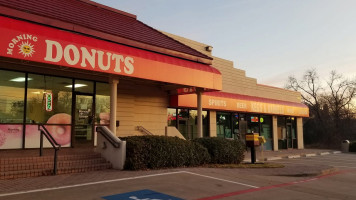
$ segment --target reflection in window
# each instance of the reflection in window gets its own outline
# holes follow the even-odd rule
[[[96,111],[95,114],[96,124],[107,125],[109,125],[110,121],[110,85],[107,83],[96,83],[96,108],[95,106]]]
[[[264,149],[267,150],[272,150],[273,148],[273,141],[272,124],[272,116],[262,115],[260,117],[261,128],[260,135],[265,137],[264,138],[266,139],[266,143],[264,145]]]
[[[94,92],[94,82],[92,81],[76,80],[75,81],[75,85],[74,83],[75,91],[77,92],[93,94]],[[68,86],[70,85],[66,86],[72,88],[72,86]]]
[[[176,109],[174,108],[168,108],[167,111],[167,126],[172,126],[176,127],[177,118]]]
[[[261,132],[259,130],[259,116],[257,115],[247,115],[247,124],[248,126],[247,133],[257,133]]]
[[[232,130],[231,117],[231,113],[229,113],[217,112],[216,116],[217,128],[217,136],[219,137],[228,138],[232,138]]]
[[[25,73],[21,73],[1,70],[0,71],[0,123],[23,123],[24,109],[24,103],[25,81]]]
[[[178,123],[178,129],[181,134],[187,139],[193,139],[198,137],[197,124],[197,110],[181,109],[177,109],[168,108],[167,110],[168,122],[168,126],[174,126]],[[208,112],[206,111],[202,111],[203,131],[203,137],[209,137],[209,129]],[[176,114],[176,110],[177,110],[178,114]]]
[[[28,78],[32,81],[28,81],[27,98],[27,102],[26,123],[46,123],[53,116],[57,114],[63,114],[59,116],[66,116],[71,115],[72,97],[72,91],[71,87],[66,87],[72,83],[71,79],[50,76],[30,74],[29,73]],[[47,111],[45,106],[46,102],[45,97],[46,93],[52,93],[52,98],[53,104],[52,111]],[[57,124],[67,124],[69,120],[65,120],[66,122],[59,120],[51,120],[50,123]]]

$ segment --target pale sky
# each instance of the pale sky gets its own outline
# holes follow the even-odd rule
[[[204,43],[213,46],[213,55],[222,58],[233,61],[235,68],[243,69],[249,77],[257,78],[258,83],[279,87],[283,87],[289,75],[300,77],[306,69],[316,68],[322,79],[327,79],[329,72],[335,70],[350,78],[356,77],[356,0],[125,0],[95,0],[96,2],[137,15],[139,20],[154,28]]]

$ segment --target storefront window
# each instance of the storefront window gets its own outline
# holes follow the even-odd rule
[[[280,115],[277,119],[277,127],[278,143],[278,148],[281,149],[287,149],[287,137],[286,122],[286,118],[281,116]]]
[[[217,137],[230,138],[232,138],[232,134],[231,117],[231,113],[229,113],[217,112],[216,117],[217,127]]]
[[[71,123],[72,117],[71,118],[72,105],[72,89],[71,87],[72,79],[41,75],[28,74],[27,102],[26,119],[26,133],[25,148],[35,148],[39,146],[39,140],[40,134],[37,125],[31,125],[34,123],[41,123],[46,124],[46,127],[55,140],[64,147],[70,146],[71,136]],[[45,147],[50,145],[45,143]],[[50,97],[47,96],[51,93]]]
[[[43,123],[60,124],[64,124],[62,120],[50,120],[54,115],[63,113],[71,116],[72,102],[72,90],[70,86],[73,80],[69,79],[50,76],[30,74],[28,76],[27,103],[27,110],[26,123]],[[50,101],[52,101],[52,108],[50,109],[46,108],[46,93],[51,93],[52,97]]]
[[[23,129],[24,107],[25,83],[25,73],[21,73],[15,72],[10,71],[0,70],[0,132],[0,149],[16,149],[22,147],[23,139]]]
[[[75,91],[78,92],[82,93],[93,94],[94,92],[94,82],[92,81],[79,80],[75,80]]]
[[[191,132],[191,138],[193,139],[198,137],[197,124],[198,119],[197,118],[197,110],[190,110],[189,115],[189,121]],[[208,132],[207,114],[207,111],[202,111],[203,130],[203,136],[205,136],[209,135]]]
[[[109,125],[110,121],[110,85],[107,83],[96,83],[96,88],[95,111],[96,109],[95,115],[95,119],[96,119],[95,123],[98,124],[105,125]]]
[[[187,139],[193,139],[198,137],[197,124],[197,110],[181,109],[177,109],[179,115],[175,116],[175,113],[176,109],[168,108],[167,112],[168,118],[168,126],[174,126],[178,121],[178,129],[181,134]],[[202,111],[203,131],[203,137],[209,137],[209,129],[208,112],[206,111]]]
[[[295,117],[283,117],[281,116],[277,118],[278,131],[278,143],[279,149],[296,148],[297,148],[296,128],[296,122]]]
[[[260,133],[259,128],[259,116],[257,115],[247,115],[247,124],[248,126],[247,133]]]
[[[189,123],[189,110],[187,109],[178,109],[178,129],[181,134],[187,139],[191,139],[190,136],[191,136],[190,132]]]
[[[1,70],[0,71],[0,123],[23,123],[24,111],[24,105],[25,83],[25,73],[21,73]]]
[[[167,111],[167,126],[172,126],[176,127],[177,123],[177,115],[176,110],[178,109],[172,108],[168,108]]]
[[[272,150],[273,148],[273,141],[272,124],[272,116],[261,115],[260,118],[261,129],[260,134],[262,137],[263,135],[266,140],[266,143],[264,145],[264,149],[267,150]]]

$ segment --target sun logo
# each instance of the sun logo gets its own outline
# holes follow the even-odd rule
[[[23,55],[25,57],[32,57],[33,53],[35,52],[34,47],[34,45],[33,45],[27,41],[25,42],[26,41],[22,41],[22,42],[19,46],[18,44],[19,49],[19,53]]]

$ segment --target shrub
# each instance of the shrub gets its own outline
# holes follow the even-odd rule
[[[210,163],[215,164],[238,164],[242,162],[244,158],[245,146],[241,141],[235,140],[230,140],[223,138],[211,137],[213,138],[198,138],[193,140],[193,142],[200,144],[206,148],[207,148],[211,158]]]
[[[356,141],[352,141],[351,143],[350,141],[349,150],[351,152],[356,152]]]
[[[207,149],[200,145],[181,139],[177,137],[155,136],[131,136],[133,137],[121,138],[127,142],[126,147],[126,156],[125,169],[131,170],[146,169],[154,169],[172,167],[197,166],[202,164],[209,163],[210,159]]]

